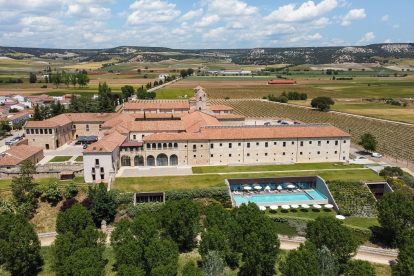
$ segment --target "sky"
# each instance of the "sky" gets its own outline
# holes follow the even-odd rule
[[[328,46],[352,46],[379,43],[401,43],[414,42],[414,22],[411,13],[414,9],[414,1],[410,0],[387,1],[381,0],[317,0],[313,1],[293,0],[203,0],[199,1],[187,0],[142,0],[136,1],[114,0],[0,0],[0,46],[37,47],[77,49],[86,48],[107,48],[119,46],[148,46],[167,47],[177,49],[223,49],[275,47]]]

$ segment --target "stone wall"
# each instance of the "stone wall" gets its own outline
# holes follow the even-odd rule
[[[333,209],[337,212],[339,213],[339,208],[328,187],[323,179],[318,176],[317,175],[316,188],[319,192],[320,192],[326,197],[328,198],[328,202],[334,206]]]

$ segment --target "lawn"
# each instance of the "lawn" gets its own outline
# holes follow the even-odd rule
[[[335,163],[298,163],[290,165],[269,165],[247,166],[212,166],[194,167],[192,168],[193,172],[198,174],[207,173],[217,173],[240,172],[249,172],[272,171],[281,171],[304,170],[311,170],[334,169],[350,169],[350,166],[333,166],[333,164],[340,164],[343,162],[337,162]],[[363,168],[363,165],[352,165],[352,168]]]
[[[69,160],[74,156],[55,156],[54,158],[49,161],[49,163],[60,162],[64,162]]]
[[[41,186],[46,186],[52,183],[56,182],[59,184],[68,184],[70,181],[65,180],[67,181],[60,180],[56,178],[43,178],[39,179],[35,179],[35,182],[39,184]],[[9,188],[11,184],[12,180],[10,179],[8,180],[0,180],[0,189],[2,189]],[[85,183],[84,178],[85,177],[75,177],[73,181],[76,183]]]
[[[75,159],[75,162],[83,162],[83,155],[79,156]]]
[[[246,178],[269,177],[298,176],[318,175],[326,180],[339,180],[370,181],[377,181],[384,180],[369,169],[347,170],[337,169],[339,170],[327,171],[322,171],[290,172],[264,173],[228,174],[206,175],[199,175],[159,177],[117,177],[113,187],[124,192],[140,192],[163,191],[186,188],[196,188],[219,187],[225,185],[224,180],[227,178]]]

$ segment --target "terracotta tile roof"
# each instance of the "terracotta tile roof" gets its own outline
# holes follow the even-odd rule
[[[48,120],[44,121],[28,121],[28,122],[25,127],[26,128],[31,128],[48,127],[54,127],[59,126],[59,124],[51,121],[47,121]]]
[[[55,122],[56,123],[61,126],[72,123],[72,120],[65,114],[61,114],[59,115],[46,120],[47,121]]]
[[[197,90],[204,89],[203,87],[199,86],[198,85],[195,89]]]
[[[87,122],[94,123],[103,123],[115,117],[116,117],[120,115],[117,113],[69,113],[65,114],[74,123],[89,123]]]
[[[130,131],[125,126],[123,122],[122,124],[120,124],[111,128],[111,129],[108,130],[103,134],[108,135],[112,133],[117,132],[121,134],[129,134]]]
[[[176,134],[166,133],[154,134],[143,137],[144,141],[162,141],[185,140],[231,140],[254,139],[267,139],[300,138],[347,137],[352,137],[347,133],[333,126],[327,125],[304,125],[298,126],[294,126],[280,126],[276,127],[260,126],[246,126],[242,127],[234,126],[224,126],[216,128],[202,128],[201,133],[182,133]]]
[[[225,111],[232,110],[234,109],[230,107],[225,105],[211,105],[210,109],[213,111],[223,111],[221,110]]]
[[[146,102],[130,103],[125,103],[124,108],[124,110],[139,110],[143,109],[145,110],[152,109],[189,109],[189,102],[187,101],[164,102],[155,101],[150,101]]]
[[[103,124],[102,123],[102,128],[111,128],[116,126],[124,122],[131,121],[135,121],[135,118],[129,114],[121,113],[123,114],[118,114],[118,116],[116,116],[110,119]]]
[[[14,166],[19,164],[25,160],[38,153],[44,150],[41,148],[25,145],[20,145],[12,148],[2,153],[3,157],[3,158],[0,159],[0,166]]]
[[[186,115],[188,115],[188,113],[173,113],[175,114],[169,113],[147,113],[145,114],[147,119],[171,119],[171,114],[176,119],[180,118]],[[128,115],[130,115],[135,118],[138,119],[143,119],[144,115],[143,113],[132,113]]]
[[[245,116],[234,114],[219,114],[215,115],[218,120],[223,119],[240,119],[245,118]]]
[[[108,153],[112,152],[119,146],[127,139],[127,137],[115,131],[111,134],[103,137],[102,139],[97,142],[93,143],[87,148],[82,152],[84,153]]]
[[[192,113],[182,117],[180,120],[184,122],[185,126],[187,132],[199,132],[200,128],[200,127],[211,126],[216,126],[221,125],[219,121],[215,118],[202,112],[196,111]]]
[[[12,120],[17,119],[24,116],[27,116],[28,113],[24,111],[22,112],[17,113],[8,119]]]

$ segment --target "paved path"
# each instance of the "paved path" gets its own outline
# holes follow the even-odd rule
[[[191,166],[168,167],[148,167],[121,167],[118,171],[116,177],[144,177],[165,176],[191,175],[193,174]]]
[[[398,253],[396,250],[390,250],[378,248],[362,246],[358,249],[356,256],[355,255],[354,259],[364,260],[375,263],[385,264],[389,265],[395,263]],[[298,248],[301,243],[305,242],[306,239],[303,237],[295,237],[290,239],[286,236],[278,235],[281,243],[281,249],[288,250],[292,250]],[[44,233],[38,234],[42,246],[50,246],[54,241],[57,234],[56,232],[50,232],[48,233]],[[109,243],[109,233],[107,241]],[[107,230],[111,231],[114,229],[109,229]]]

